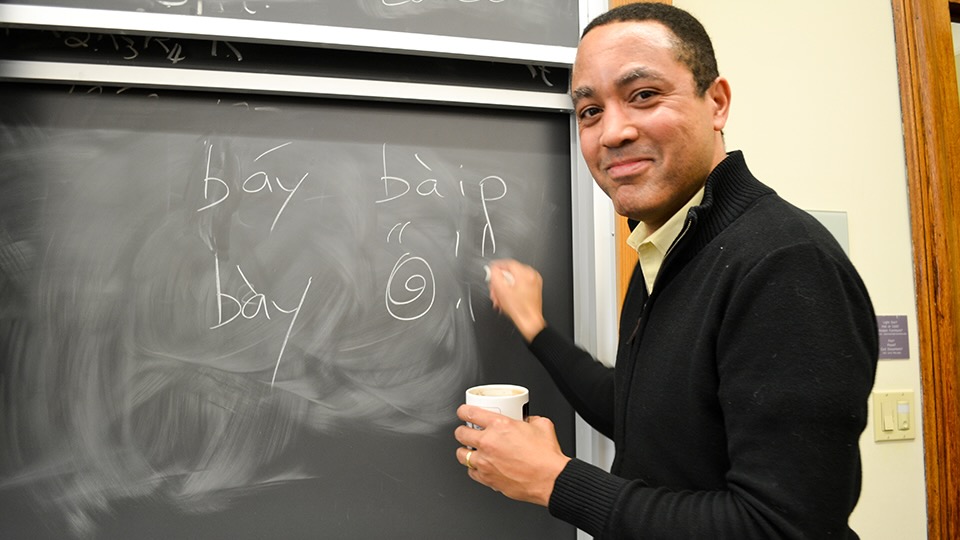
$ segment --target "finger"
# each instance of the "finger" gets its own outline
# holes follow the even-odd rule
[[[491,274],[488,280],[488,287],[491,292],[495,297],[496,291],[513,286],[515,282],[514,275],[509,271],[497,267],[492,269]]]
[[[490,299],[492,303],[493,308],[497,310],[497,311],[501,311],[500,304],[496,289],[493,283],[488,282],[487,284],[488,288],[488,294]]]
[[[454,431],[455,439],[464,446],[470,448],[477,448],[480,443],[480,440],[483,433],[481,430],[474,429],[467,426],[460,426]]]
[[[554,424],[549,418],[541,416],[528,416],[527,422],[532,425],[542,428],[554,429]]]
[[[512,286],[516,283],[516,279],[520,273],[526,271],[527,266],[513,259],[500,259],[491,262],[490,266],[490,281],[492,286],[496,280],[496,286]]]
[[[495,259],[490,262],[491,269],[496,268],[504,270],[515,270],[527,266],[516,259],[510,258],[502,258],[500,259]]]
[[[509,269],[509,267],[515,264],[521,264],[514,259],[506,258],[500,259],[495,259],[490,262],[489,266],[493,269],[498,268],[502,268]]]
[[[528,419],[528,423],[538,432],[545,436],[556,438],[556,428],[554,422],[550,419],[545,417],[541,417],[532,417]]]
[[[457,449],[456,454],[457,459],[461,465],[471,470],[476,468],[476,463],[477,451],[469,448],[462,447]]]
[[[477,469],[468,469],[467,472],[469,477],[473,480],[481,484],[485,485],[481,479],[481,476]]]
[[[457,413],[458,417],[465,422],[471,423],[482,428],[489,426],[494,422],[500,419],[510,419],[504,415],[473,405],[463,404],[458,408]]]
[[[477,454],[473,454],[471,457],[471,463],[474,468],[468,468],[467,473],[470,478],[476,482],[490,488],[497,493],[501,493],[501,491],[492,485],[489,484],[490,479],[476,467],[477,458]]]

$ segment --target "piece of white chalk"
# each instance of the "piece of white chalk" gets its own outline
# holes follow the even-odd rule
[[[502,273],[507,284],[512,286],[515,282],[513,275],[508,271],[502,269]],[[489,283],[491,276],[491,271],[489,265],[484,265],[483,267],[485,274],[485,282]]]

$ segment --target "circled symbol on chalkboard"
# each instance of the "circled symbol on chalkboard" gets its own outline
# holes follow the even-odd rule
[[[409,321],[418,319],[430,311],[434,303],[436,295],[435,278],[432,269],[427,261],[421,257],[412,256],[408,253],[404,253],[397,261],[391,272],[386,285],[385,298],[386,307],[391,316],[402,321]],[[423,264],[424,271],[420,273],[409,273],[404,281],[402,286],[399,290],[402,296],[394,295],[394,280],[405,266],[412,264]],[[414,307],[411,314],[398,314],[394,309],[415,304],[426,305],[426,307],[418,311]],[[429,287],[429,301],[424,297]]]

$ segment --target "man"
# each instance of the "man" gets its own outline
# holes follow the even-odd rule
[[[615,443],[616,455],[610,473],[562,454],[551,421],[537,417],[524,424],[476,407],[461,406],[458,416],[486,429],[457,428],[457,457],[472,478],[512,498],[548,506],[550,513],[600,538],[857,538],[846,522],[860,494],[859,436],[864,428],[878,352],[875,316],[865,287],[840,247],[823,227],[752,176],[740,152],[726,153],[722,133],[730,107],[730,84],[718,75],[712,45],[701,24],[684,11],[661,4],[631,4],[601,15],[584,30],[572,74],[572,94],[584,157],[596,182],[610,197],[616,210],[636,225],[628,243],[638,250],[639,261],[623,304],[616,369],[605,367],[549,327],[543,317],[540,274],[517,261],[498,261],[493,267],[489,288],[494,305],[508,316],[580,415]]]

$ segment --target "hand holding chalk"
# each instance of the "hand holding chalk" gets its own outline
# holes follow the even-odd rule
[[[502,273],[507,284],[511,286],[515,284],[515,280],[513,276],[510,272],[506,270],[502,270]],[[485,282],[489,284],[491,277],[491,271],[489,265],[484,265],[483,268],[485,272]]]
[[[495,308],[509,317],[528,343],[547,325],[542,312],[542,276],[533,268],[514,260],[503,259],[494,261],[484,267],[485,279],[489,286],[491,299]],[[497,280],[497,271],[501,279]]]

